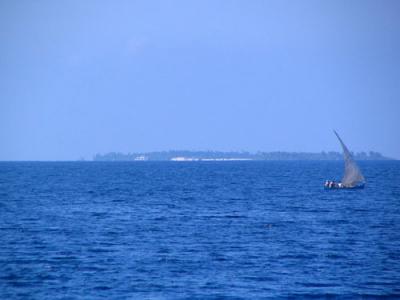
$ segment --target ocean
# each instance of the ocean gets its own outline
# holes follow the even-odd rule
[[[400,297],[400,161],[364,161],[359,164],[368,182],[364,190],[323,190],[325,179],[341,179],[344,162],[326,161],[249,161],[245,162],[0,162],[0,299],[287,299],[331,298],[346,299],[389,297]]]

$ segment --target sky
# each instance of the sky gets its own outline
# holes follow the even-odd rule
[[[400,1],[377,0],[343,1],[272,1],[256,0],[132,1],[14,1],[0,0],[0,160],[73,160],[81,158],[91,159],[94,154],[114,151],[127,153],[166,150],[302,151],[313,152],[342,150],[331,129],[337,130],[352,151],[376,151],[400,160]]]

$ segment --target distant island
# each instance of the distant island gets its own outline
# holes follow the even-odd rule
[[[130,153],[126,154],[117,152],[112,152],[104,154],[97,154],[93,157],[93,161],[226,161],[263,160],[271,161],[280,160],[342,160],[343,158],[342,153],[333,151],[327,152],[312,153],[304,152],[283,152],[279,151],[271,152],[258,152],[254,153],[246,152],[201,151],[180,151],[173,150],[169,151],[165,151],[140,153]],[[353,153],[354,158],[357,160],[391,160],[378,152],[370,151],[366,152]]]

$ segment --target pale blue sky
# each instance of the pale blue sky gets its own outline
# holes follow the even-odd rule
[[[400,159],[400,5],[400,1],[195,1],[3,1],[0,5],[0,160],[67,160],[110,151],[133,152],[175,149],[203,150],[302,151],[341,150],[332,130],[336,128],[352,151],[373,150]]]

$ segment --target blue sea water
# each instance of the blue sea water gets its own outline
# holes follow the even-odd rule
[[[323,190],[325,179],[341,179],[343,162],[293,162],[138,162],[134,163],[60,162],[0,162],[0,299],[247,299],[302,298],[376,298],[380,296],[395,297],[400,295],[400,161],[360,162],[368,184],[364,190]]]

